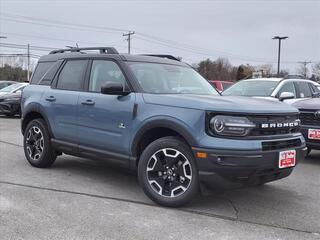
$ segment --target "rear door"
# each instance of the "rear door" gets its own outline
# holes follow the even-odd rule
[[[125,164],[129,164],[126,158],[129,154],[129,146],[131,126],[133,117],[133,112],[135,100],[135,94],[131,93],[126,96],[105,95],[101,93],[101,87],[106,81],[122,83],[124,86],[128,87],[127,81],[125,75],[116,61],[108,60],[93,60],[91,64],[91,70],[87,77],[87,91],[80,94],[78,102],[79,122],[79,150],[85,152],[99,152],[105,155],[110,155],[110,160],[122,161]]]
[[[51,88],[46,91],[43,96],[43,101],[45,108],[55,139],[77,144],[77,130],[78,116],[77,107],[79,92],[83,90],[84,84],[84,78],[88,62],[88,60],[80,59],[82,60],[67,60],[55,78]]]

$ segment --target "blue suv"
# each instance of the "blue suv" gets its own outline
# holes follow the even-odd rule
[[[24,136],[24,150],[27,159],[32,166],[42,168],[51,166],[59,154],[66,154],[109,161],[137,171],[140,184],[147,196],[157,203],[165,206],[176,207],[186,203],[202,190],[210,187],[223,188],[231,188],[249,185],[259,185],[286,177],[291,173],[295,165],[305,157],[306,151],[305,141],[299,130],[298,110],[283,103],[242,97],[221,96],[210,84],[188,65],[169,55],[121,55],[113,48],[105,48],[77,48],[56,50],[40,58],[30,84],[24,90],[22,96],[22,132]]]

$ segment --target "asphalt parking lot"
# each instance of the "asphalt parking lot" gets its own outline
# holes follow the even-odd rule
[[[170,209],[157,206],[144,195],[138,184],[135,174],[123,169],[116,168],[104,162],[100,162],[64,155],[60,156],[52,167],[48,169],[37,169],[30,166],[25,159],[22,146],[22,137],[20,131],[20,119],[0,117],[0,239],[158,239],[316,239],[320,239],[320,151],[314,151],[309,158],[297,166],[293,174],[288,178],[256,188],[249,188],[216,193],[208,197],[200,197],[187,206],[180,209]]]

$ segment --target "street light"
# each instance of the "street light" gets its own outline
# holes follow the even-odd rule
[[[282,37],[278,36],[274,36],[272,39],[276,40],[276,38],[279,42],[278,53],[278,63],[277,74],[279,78],[280,70],[280,58],[281,44],[281,40],[284,40],[288,38],[287,36]]]

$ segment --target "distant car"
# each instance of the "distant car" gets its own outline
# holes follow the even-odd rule
[[[0,114],[3,114],[7,116],[13,116],[18,114],[19,116],[21,113],[21,97],[23,88],[29,84],[27,83],[17,83],[4,88],[4,92],[0,90]]]
[[[299,109],[300,113],[301,127],[300,129],[305,138],[307,143],[308,151],[309,153],[312,149],[316,149],[320,150],[320,98],[316,98],[308,100],[307,100],[296,102],[298,103],[293,104],[293,106]]]
[[[209,80],[209,83],[215,87],[217,91],[221,92],[225,90],[234,84],[234,82],[228,81],[213,80]]]
[[[279,100],[291,104],[300,100],[303,100],[319,96],[320,95],[319,84],[313,81],[305,79],[297,79],[275,78],[260,78],[258,79],[250,79],[242,80],[236,83],[222,93],[222,95],[227,96],[231,95],[234,96],[243,96],[263,98],[274,100]]]
[[[13,84],[4,88],[0,89],[0,96],[6,95],[9,94],[18,93],[16,92],[22,91],[23,88],[29,84],[30,83],[16,83],[14,84]]]
[[[6,81],[0,80],[0,89],[2,89],[13,84],[17,83],[18,82],[12,81]]]

